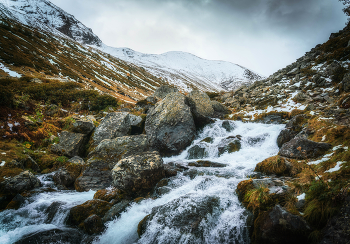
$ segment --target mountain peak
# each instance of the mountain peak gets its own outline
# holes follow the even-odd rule
[[[49,1],[45,0],[0,0],[0,16],[17,20],[23,24],[47,31],[51,32],[57,35],[64,35],[69,37],[80,43],[90,45],[101,46],[102,42],[92,31],[92,30],[84,25],[73,16],[69,14]]]

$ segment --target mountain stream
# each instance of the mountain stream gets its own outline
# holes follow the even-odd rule
[[[279,132],[283,129],[284,125],[245,123],[237,121],[228,121],[223,124],[222,119],[203,128],[191,145],[179,155],[163,159],[165,164],[174,164],[190,168],[169,179],[168,186],[162,187],[162,194],[158,193],[157,198],[147,199],[132,203],[118,218],[106,223],[106,230],[94,240],[94,244],[119,244],[137,243],[141,244],[156,243],[249,243],[249,239],[246,222],[249,215],[238,200],[235,192],[237,184],[252,173],[257,163],[278,153],[278,148],[276,142]],[[0,243],[7,244],[13,243],[30,233],[60,228],[66,228],[65,221],[71,208],[93,198],[95,191],[83,192],[57,190],[53,192],[38,193],[27,199],[25,204],[19,210],[6,210],[0,213]],[[232,153],[222,152],[218,149],[230,138],[240,138],[241,150]],[[193,153],[193,147],[200,148],[201,156],[200,160],[213,162],[226,167],[202,167],[188,166],[189,163],[198,161],[198,153]],[[139,238],[137,233],[138,223],[148,215],[153,216],[149,220],[143,235]],[[39,176],[44,187],[54,187],[51,174]],[[47,209],[54,202],[61,202],[58,212],[53,216],[49,216]],[[184,227],[191,216],[200,217],[197,222],[192,222],[191,227],[195,226],[196,231],[189,231]]]

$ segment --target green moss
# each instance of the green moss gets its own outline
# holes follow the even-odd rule
[[[212,137],[208,137],[204,139],[200,142],[212,143],[214,141]]]

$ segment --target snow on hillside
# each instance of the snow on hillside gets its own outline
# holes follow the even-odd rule
[[[195,87],[204,90],[214,91],[229,90],[237,88],[243,84],[249,84],[262,78],[261,76],[241,66],[229,62],[206,60],[189,53],[172,51],[158,55],[154,54],[146,54],[138,52],[128,48],[115,48],[104,45],[102,45],[100,49],[116,57],[143,67],[149,72],[156,76],[165,78],[170,83],[179,87],[185,91],[189,91]]]
[[[86,27],[73,16],[67,13],[47,0],[0,0],[0,16],[16,20],[26,25],[47,31],[59,36],[69,37],[82,44],[97,48],[122,60],[135,64],[144,68],[150,73],[158,77],[162,77],[163,80],[178,87],[184,91],[190,91],[194,89],[199,89],[205,91],[227,91],[235,89],[244,84],[249,84],[263,77],[239,65],[223,61],[211,61],[203,59],[189,53],[179,52],[168,52],[160,55],[139,53],[128,48],[116,48],[110,47],[102,43],[100,39],[93,33],[91,29]]]
[[[101,40],[93,33],[91,29],[86,27],[73,16],[69,14],[49,1],[45,0],[0,0],[0,16],[6,17],[11,19],[15,19],[23,24],[50,32],[61,37],[62,34],[71,38],[83,44],[88,44],[97,46],[101,45]]]

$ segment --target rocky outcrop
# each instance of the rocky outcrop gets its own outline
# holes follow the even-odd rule
[[[279,155],[290,158],[301,159],[311,159],[316,158],[323,155],[324,153],[332,147],[331,144],[325,143],[320,143],[314,142],[304,138],[297,137],[288,142],[284,144],[283,145],[279,152]]]
[[[77,133],[86,134],[90,134],[95,128],[96,119],[91,115],[88,116],[80,118],[76,118],[76,120],[73,124],[73,132]]]
[[[85,163],[83,159],[78,156],[74,156],[76,157],[71,158],[64,167],[60,169],[53,175],[53,179],[55,183],[55,184],[63,186],[67,188],[71,187],[76,182],[74,181],[78,178],[82,171],[85,166]]]
[[[257,243],[276,244],[284,243],[289,244],[294,244],[296,243],[305,244],[309,243],[308,236],[311,232],[311,228],[307,224],[300,216],[294,215],[288,212],[284,209],[277,204],[272,210],[266,213],[266,214],[259,224],[259,235],[255,236]]]
[[[211,104],[214,111],[213,116],[214,117],[219,118],[223,118],[225,114],[230,114],[231,112],[226,106],[221,103],[217,101],[211,101]]]
[[[191,110],[195,123],[197,127],[201,127],[213,121],[211,118],[214,114],[214,110],[212,104],[212,103],[209,97],[206,93],[195,90],[190,93],[187,97],[187,104],[190,106]]]
[[[97,128],[96,128],[92,138],[93,138],[93,145],[97,146],[100,142],[106,139],[111,139],[128,135],[129,132],[131,128],[129,113],[125,112],[114,112],[106,115]]]
[[[299,133],[297,132],[296,132],[290,129],[286,129],[282,130],[278,136],[277,140],[277,144],[279,148],[282,147],[283,144],[290,141],[291,140]]]
[[[149,147],[148,140],[146,135],[137,135],[133,136],[128,136],[118,137],[114,139],[106,139],[101,142],[88,156],[99,159],[103,159],[110,162],[114,162],[114,164],[120,160],[121,158],[129,156],[134,154],[141,153],[147,151]]]
[[[59,143],[57,144],[52,145],[51,150],[53,152],[57,154],[67,156],[67,157],[82,156],[84,152],[84,144],[86,141],[86,137],[84,134],[68,132],[69,131],[62,131],[59,137]]]
[[[145,129],[150,146],[154,149],[159,151],[163,155],[167,155],[176,154],[187,147],[191,143],[194,138],[196,129],[190,109],[185,103],[186,97],[179,93],[170,93],[160,102],[148,112],[145,124]]]
[[[113,185],[118,189],[123,191],[127,194],[131,194],[146,192],[152,189],[158,182],[160,180],[165,177],[163,162],[161,157],[158,152],[146,152],[143,153],[127,157],[119,161],[115,166],[112,171],[113,181]]]
[[[40,182],[32,173],[28,171],[24,171],[18,175],[13,177],[8,178],[1,182],[1,187],[4,192],[10,194],[14,195],[16,194],[20,194],[25,191],[28,191],[40,186]]]

